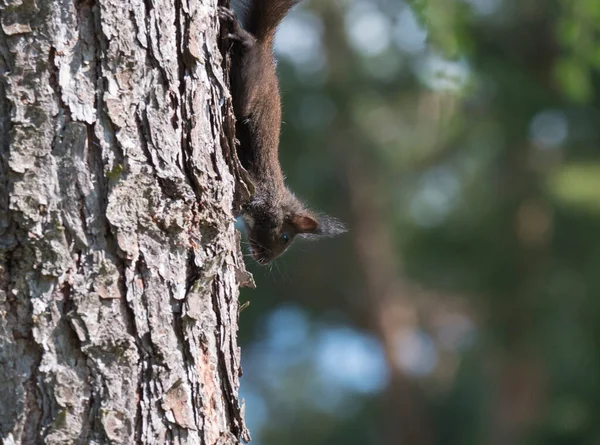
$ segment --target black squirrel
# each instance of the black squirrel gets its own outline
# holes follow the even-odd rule
[[[301,201],[286,187],[278,156],[278,152],[281,124],[281,99],[273,51],[273,43],[277,27],[289,11],[300,0],[248,0],[243,28],[232,9],[219,7],[220,22],[228,28],[227,38],[232,42],[231,86],[234,111],[236,118],[236,136],[240,142],[238,154],[255,187],[255,192],[248,202],[243,205],[241,214],[248,232],[248,239],[252,256],[262,266],[280,255],[289,247],[296,236],[310,238],[336,235],[345,231],[344,226],[334,218],[316,214],[305,207]]]

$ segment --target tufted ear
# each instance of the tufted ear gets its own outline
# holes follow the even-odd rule
[[[319,216],[317,229],[314,233],[314,235],[326,237],[331,237],[339,235],[343,233],[347,232],[347,230],[343,223],[336,219],[325,215]]]
[[[298,234],[310,234],[314,233],[318,229],[319,225],[318,221],[309,214],[296,214],[291,217],[291,222],[295,229]]]
[[[310,239],[314,239],[322,237],[331,237],[346,232],[344,225],[336,219],[324,215],[316,216],[306,213],[294,215],[291,219],[292,224],[295,228],[297,233],[304,238]]]

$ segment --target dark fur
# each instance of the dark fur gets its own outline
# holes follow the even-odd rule
[[[343,225],[330,217],[319,217],[307,209],[286,187],[278,158],[278,151],[281,123],[281,102],[275,62],[273,55],[273,40],[278,25],[298,0],[251,0],[246,6],[245,29],[241,26],[231,9],[220,8],[220,18],[229,28],[230,32],[228,36],[233,42],[231,75],[233,104],[237,120],[236,133],[241,145],[238,151],[242,163],[249,173],[256,190],[249,202],[244,205],[242,213],[247,229],[253,256],[261,264],[265,264],[283,253],[297,234],[308,237],[331,236],[344,232]]]

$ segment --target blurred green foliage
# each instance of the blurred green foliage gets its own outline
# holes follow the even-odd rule
[[[600,2],[596,0],[324,0],[305,3],[291,14],[281,28],[277,45],[285,114],[280,154],[290,187],[314,207],[346,220],[351,232],[337,239],[295,245],[271,270],[252,266],[259,290],[244,290],[241,297],[252,304],[240,314],[246,414],[257,445],[480,444],[600,445],[600,424],[596,418],[600,403],[600,39]]]
[[[555,67],[555,74],[557,79],[564,91],[573,101],[585,103],[598,93],[595,89],[593,75],[600,67],[600,48],[598,44],[598,39],[600,35],[600,4],[593,0],[563,0],[560,2],[561,8],[561,15],[557,22],[557,32],[556,37],[558,42],[566,51],[558,60]]]

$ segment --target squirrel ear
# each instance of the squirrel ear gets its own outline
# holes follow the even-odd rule
[[[318,226],[317,230],[313,234],[320,236],[331,237],[339,235],[347,231],[343,223],[336,219],[325,215],[319,216]]]
[[[303,215],[297,214],[292,216],[291,222],[295,229],[297,233],[314,233],[319,227],[319,223],[314,218],[309,215]]]
[[[325,215],[321,215],[317,217],[307,214],[298,214],[291,217],[291,222],[299,235],[306,239],[316,239],[322,237],[332,237],[338,235],[347,231],[344,225],[336,219]]]

